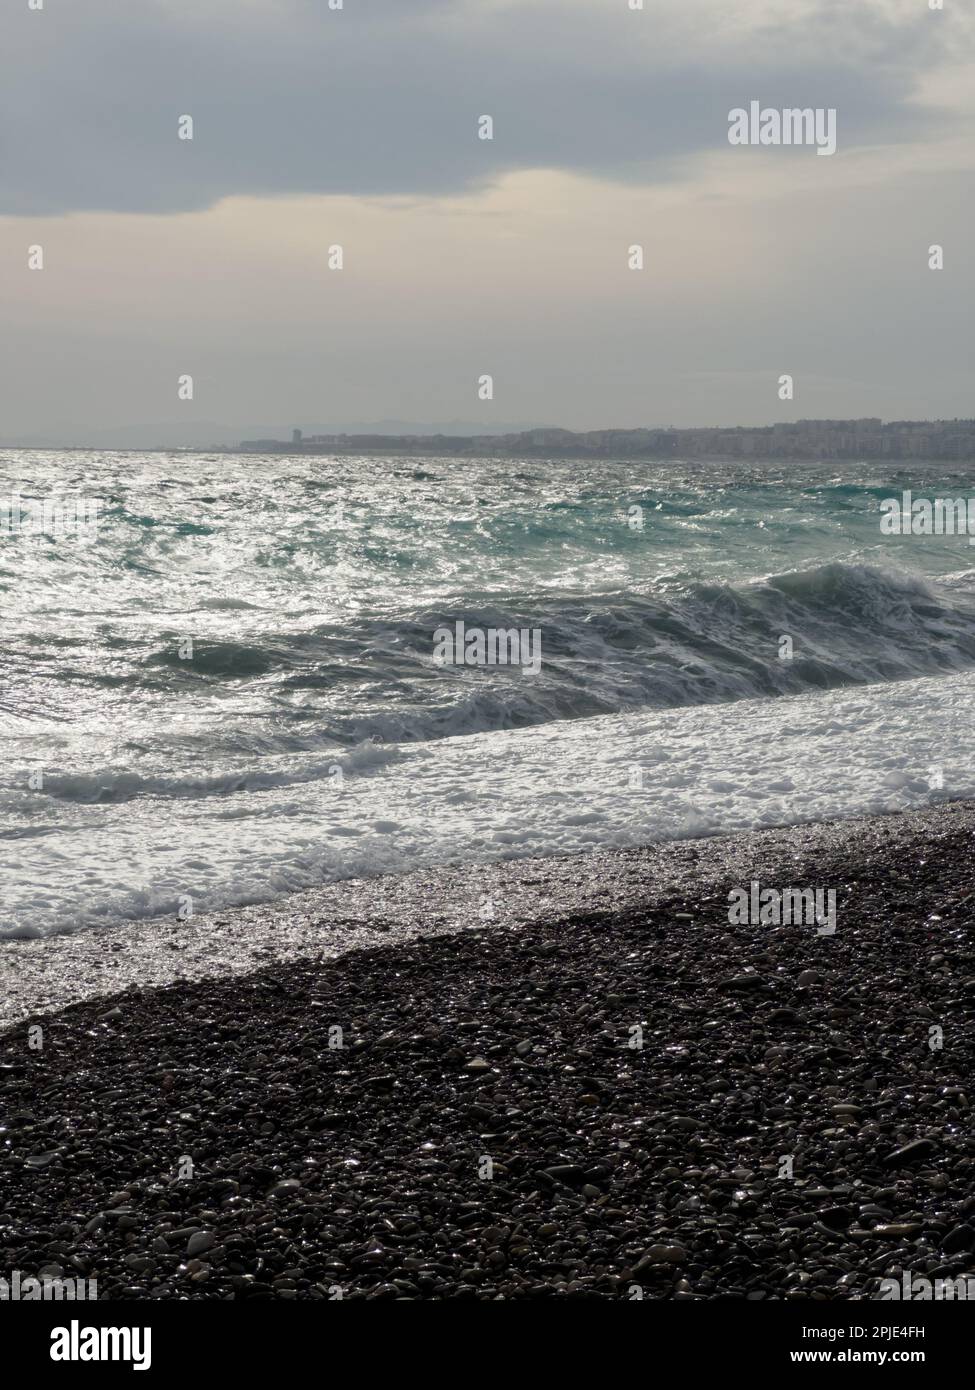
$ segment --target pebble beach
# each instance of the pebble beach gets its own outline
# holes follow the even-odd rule
[[[450,1299],[857,1300],[875,1298],[885,1277],[975,1277],[975,1155],[969,1096],[975,1058],[974,805],[962,802],[899,815],[495,866],[495,917],[481,920],[463,868],[329,889],[358,897],[375,944],[326,944],[337,901],[300,895],[308,936],[248,970],[200,962],[185,974],[161,937],[145,958],[174,958],[170,977],[75,983],[75,997],[51,1010],[22,989],[0,1036],[4,1144],[0,1152],[0,1264],[31,1273],[95,1279],[100,1299]],[[729,925],[728,893],[751,883],[818,883],[837,890],[837,931],[828,937],[804,926]],[[19,961],[83,939],[14,943]]]

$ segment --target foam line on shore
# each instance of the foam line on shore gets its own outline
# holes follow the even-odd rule
[[[35,940],[7,940],[0,949],[0,1030],[24,1018],[57,1011],[85,999],[197,980],[246,974],[280,962],[308,958],[330,959],[358,949],[405,942],[419,936],[550,923],[578,916],[637,909],[649,900],[703,896],[733,880],[763,874],[767,882],[794,883],[799,862],[815,860],[818,883],[847,880],[850,862],[860,855],[869,864],[879,844],[904,851],[905,872],[921,854],[935,852],[938,839],[948,833],[975,832],[975,801],[960,801],[931,808],[836,823],[818,823],[540,859],[523,859],[478,866],[450,865],[380,878],[347,880],[289,896],[281,901],[203,915],[187,921],[153,919]]]
[[[198,919],[336,882],[465,862],[477,879],[492,881],[486,865],[515,858],[535,859],[917,808],[975,796],[971,673],[965,673],[783,698],[573,720],[398,749],[398,757],[343,780],[306,784],[282,801],[278,790],[228,794],[216,810],[210,799],[146,799],[94,807],[55,801],[50,824],[34,823],[46,804],[27,790],[17,813],[30,828],[17,847],[3,898],[0,937],[27,939],[185,912],[188,896]],[[68,824],[78,832],[65,836],[49,828]]]

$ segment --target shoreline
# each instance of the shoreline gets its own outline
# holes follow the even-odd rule
[[[950,803],[921,812],[493,867],[490,874],[523,893],[508,915],[463,931],[479,893],[450,898],[465,870],[352,885],[413,936],[321,960],[295,959],[251,972],[121,993],[39,1016],[45,1046],[31,1051],[23,1020],[0,1038],[9,1143],[0,1157],[4,1191],[0,1236],[7,1268],[97,1278],[100,1298],[420,1299],[631,1298],[857,1299],[875,1297],[882,1277],[975,1278],[975,1151],[968,1094],[975,1060],[974,804]],[[753,880],[837,889],[837,933],[823,938],[807,927],[729,926],[726,890]]]
[[[397,874],[345,879],[262,903],[198,914],[187,921],[162,916],[44,937],[0,940],[0,1032],[24,1018],[131,989],[161,988],[175,983],[248,974],[266,966],[303,959],[330,959],[374,945],[401,943],[431,932],[441,935],[496,925],[528,927],[582,912],[636,909],[649,898],[695,892],[731,879],[733,862],[753,852],[767,859],[768,871],[786,882],[793,857],[815,844],[821,855],[843,854],[852,846],[866,847],[879,825],[910,852],[913,839],[937,834],[942,825],[968,820],[975,835],[975,801],[959,800],[925,808],[827,822],[807,822],[770,828],[541,857],[516,858],[471,865],[449,864]]]

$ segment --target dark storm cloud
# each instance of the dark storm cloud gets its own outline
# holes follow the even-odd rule
[[[42,13],[5,7],[0,65],[0,214],[39,215],[84,210],[174,212],[199,209],[232,194],[436,194],[464,190],[516,168],[558,168],[629,181],[670,178],[689,154],[727,147],[727,113],[754,98],[769,106],[836,106],[840,148],[919,135],[926,114],[907,103],[915,78],[938,57],[940,32],[926,11],[909,23],[892,24],[869,5],[826,7],[813,17],[712,36],[706,19],[722,9],[647,0],[647,12],[634,13],[620,0],[464,4],[462,0],[345,0],[343,11],[330,11],[326,0],[208,0],[48,0]],[[486,112],[496,121],[494,142],[476,140],[476,118]],[[194,141],[176,139],[178,116],[194,117]],[[807,151],[780,152],[783,158],[809,157]]]

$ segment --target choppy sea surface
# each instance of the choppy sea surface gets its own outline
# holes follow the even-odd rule
[[[98,924],[265,901],[330,880],[452,862],[476,866],[495,860],[902,808],[975,793],[975,551],[964,536],[882,536],[880,501],[895,495],[968,497],[974,478],[945,464],[610,462],[106,453],[0,453],[0,935],[44,935]],[[470,630],[522,627],[540,633],[542,667],[446,665],[435,661],[434,632],[461,622]],[[3,506],[15,493],[28,517],[47,499],[94,501],[97,529],[84,533],[3,526]]]

